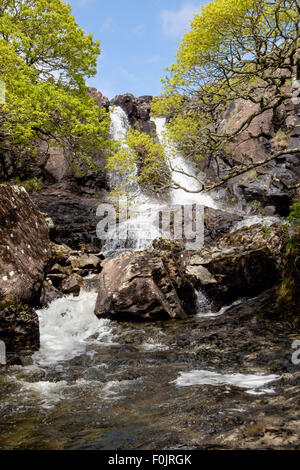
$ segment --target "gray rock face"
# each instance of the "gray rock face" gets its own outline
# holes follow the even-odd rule
[[[64,243],[69,246],[76,249],[81,243],[94,244],[100,245],[96,235],[96,226],[98,221],[96,215],[97,206],[103,201],[99,198],[85,197],[59,186],[54,185],[33,194],[31,196],[34,201],[42,211],[50,216],[55,225],[52,238],[59,243]]]
[[[15,301],[27,303],[34,300],[40,288],[44,278],[44,268],[51,255],[48,225],[44,217],[29,197],[26,191],[22,187],[14,186],[0,185],[0,298],[12,296]]]
[[[173,251],[148,250],[144,252],[125,252],[113,259],[104,261],[102,271],[99,277],[99,292],[95,312],[98,318],[107,317],[121,321],[132,320],[141,321],[175,319],[183,318],[196,312],[196,298],[193,286],[185,273],[181,256]]]
[[[215,245],[196,252],[191,252],[187,268],[187,272],[195,282],[196,286],[202,290],[206,295],[218,305],[224,305],[244,296],[255,296],[275,285],[280,280],[280,266],[281,258],[286,242],[281,224],[275,224],[265,230],[259,225],[243,228],[233,233],[220,237]]]
[[[150,116],[152,97],[147,95],[136,98],[130,93],[127,93],[123,95],[118,95],[111,101],[111,105],[120,106],[126,113],[130,122],[131,126],[141,131],[151,135],[155,132],[153,124],[150,120]]]
[[[234,226],[235,224],[243,219],[243,217],[235,213],[231,213],[216,209],[205,207],[204,214],[204,236],[205,244],[210,244],[214,242],[220,236],[230,232],[230,231]]]

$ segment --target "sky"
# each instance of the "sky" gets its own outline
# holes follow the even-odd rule
[[[88,85],[95,87],[111,100],[115,95],[129,92],[136,96],[147,95],[157,96],[160,92],[161,86],[160,78],[165,75],[165,67],[169,66],[174,61],[178,45],[183,34],[188,29],[194,14],[200,12],[201,6],[208,0],[68,0],[72,7],[77,23],[88,33],[93,33],[94,39],[99,39],[101,43],[101,54],[98,64],[98,74],[88,80]]]

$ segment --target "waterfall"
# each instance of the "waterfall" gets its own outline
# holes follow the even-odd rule
[[[210,195],[204,192],[194,193],[187,192],[183,189],[170,189],[163,203],[161,196],[145,194],[136,181],[138,170],[136,166],[130,173],[121,175],[111,174],[110,179],[112,189],[116,187],[126,180],[126,189],[130,194],[130,198],[135,204],[135,215],[119,224],[119,232],[128,234],[122,241],[116,236],[116,232],[112,231],[106,242],[106,256],[113,256],[124,250],[142,250],[150,248],[154,239],[159,237],[170,238],[170,224],[166,221],[164,226],[159,218],[161,213],[170,212],[170,208],[178,207],[178,216],[182,206],[189,205],[207,206],[213,208],[218,208],[217,204]],[[173,145],[164,138],[166,119],[162,117],[152,119],[156,127],[157,135],[160,142],[164,146],[167,158],[171,161],[171,179],[180,185],[195,191],[201,188],[194,165],[186,161],[182,155],[178,153]],[[124,139],[130,127],[127,115],[121,107],[116,106],[111,111],[111,138],[121,141],[121,146],[125,146]]]
[[[195,166],[185,160],[183,156],[178,152],[173,144],[167,141],[165,136],[166,126],[166,117],[160,117],[151,119],[155,124],[158,138],[160,143],[164,146],[167,158],[170,160],[172,168],[171,175],[173,181],[181,186],[190,189],[192,192],[201,189],[200,179],[197,174]],[[170,194],[170,202],[173,204],[197,204],[217,209],[218,206],[211,196],[203,191],[198,193],[191,193],[181,189],[171,189]]]
[[[114,108],[110,110],[110,118],[111,124],[110,131],[111,137],[115,140],[123,141],[130,127],[130,126],[127,115],[126,114],[122,108],[118,106],[115,106]]]

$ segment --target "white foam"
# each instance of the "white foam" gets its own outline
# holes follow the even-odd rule
[[[213,318],[218,317],[222,315],[231,308],[242,303],[244,301],[240,299],[230,305],[226,306],[224,306],[217,312],[209,312],[205,313],[201,312],[196,315],[196,317],[205,319],[206,318]]]
[[[210,385],[215,386],[228,385],[248,389],[248,393],[257,394],[266,393],[266,389],[260,389],[265,385],[275,380],[280,376],[274,375],[246,374],[221,374],[216,372],[205,370],[193,370],[189,372],[181,372],[179,377],[173,382],[178,386]]]
[[[66,381],[51,382],[47,381],[27,382],[23,380],[18,381],[22,388],[22,393],[24,397],[27,401],[29,400],[38,398],[40,402],[40,406],[44,408],[50,408],[54,406],[60,401],[64,399],[64,390],[67,385]]]
[[[161,343],[150,342],[150,341],[148,342],[143,342],[140,347],[142,350],[147,351],[165,351],[169,349],[169,347],[168,346]]]
[[[41,348],[33,357],[34,361],[39,365],[49,365],[61,361],[71,359],[85,352],[91,336],[97,336],[97,342],[101,342],[107,344],[113,344],[113,337],[111,333],[111,322],[108,320],[98,320],[94,313],[97,294],[93,292],[82,292],[79,297],[69,296],[55,300],[46,308],[38,311],[40,323],[40,328]]]
[[[272,224],[280,222],[282,223],[284,221],[278,217],[268,216],[267,217],[254,215],[256,216],[250,216],[235,224],[233,228],[231,229],[231,233],[235,231],[245,227],[249,227],[258,224],[260,224],[266,227],[270,227]]]

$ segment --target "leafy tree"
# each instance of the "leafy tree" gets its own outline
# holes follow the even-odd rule
[[[130,129],[127,134],[122,146],[119,151],[111,154],[108,158],[106,169],[114,171],[128,178],[124,178],[124,187],[130,178],[135,178],[137,172],[137,179],[141,186],[146,190],[155,191],[161,190],[169,186],[170,176],[168,169],[165,152],[163,147],[159,142],[155,142],[152,137],[145,133]],[[127,189],[119,187],[120,191]],[[136,167],[139,170],[136,172]]]
[[[111,143],[107,138],[109,131],[109,114],[104,110],[99,110],[92,97],[88,95],[85,79],[96,73],[97,59],[100,52],[99,42],[93,40],[92,35],[86,35],[76,22],[71,13],[71,7],[60,0],[2,0],[0,7],[0,81],[6,85],[6,102],[0,105],[0,125],[1,139],[0,146],[4,148],[8,141],[16,147],[34,147],[35,143],[41,140],[68,148],[70,157],[83,159],[87,165],[91,164],[90,155],[96,149],[110,149]]]
[[[299,19],[300,7],[297,0],[214,0],[202,8],[201,14],[196,14],[191,24],[191,30],[185,34],[179,47],[176,62],[168,69],[168,75],[163,81],[163,94],[153,103],[152,114],[159,116],[164,115],[169,117],[167,128],[169,137],[188,158],[198,162],[201,158],[212,159],[218,164],[219,158],[229,155],[236,138],[247,129],[255,117],[270,109],[276,109],[287,99],[292,98],[291,83],[299,64]],[[253,112],[235,126],[233,132],[219,127],[220,120],[230,104],[238,99],[253,103]],[[254,169],[283,154],[299,152],[300,148],[289,149],[285,148],[275,149],[265,160],[231,168],[229,173],[219,174],[218,181],[207,187],[203,186],[199,190],[216,188],[233,177]]]

